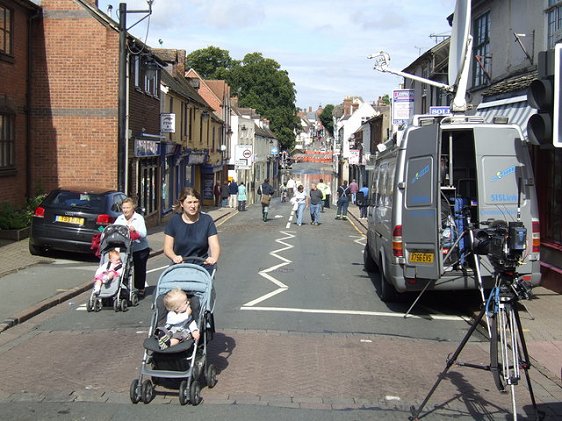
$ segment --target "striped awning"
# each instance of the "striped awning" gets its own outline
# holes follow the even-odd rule
[[[528,140],[527,131],[527,123],[530,116],[536,113],[536,110],[528,105],[526,95],[514,97],[495,101],[480,103],[477,107],[475,115],[483,117],[486,122],[492,122],[493,117],[498,116],[508,117],[510,124],[516,124],[520,126],[524,136],[525,140]]]

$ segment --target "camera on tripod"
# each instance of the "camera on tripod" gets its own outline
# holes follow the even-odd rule
[[[475,254],[482,255],[487,255],[495,270],[499,272],[515,269],[520,263],[521,258],[527,246],[527,230],[522,222],[511,222],[507,223],[502,220],[493,220],[481,223],[489,227],[482,229],[476,229],[474,233],[474,240],[472,245],[472,249]]]

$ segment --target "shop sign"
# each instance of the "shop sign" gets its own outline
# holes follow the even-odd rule
[[[407,124],[413,116],[414,108],[414,102],[415,94],[413,89],[399,89],[393,91],[392,112],[392,125],[400,125]]]
[[[194,165],[203,164],[206,162],[207,156],[204,152],[192,152],[189,154],[188,165]]]
[[[161,113],[160,115],[161,119],[160,124],[161,122],[161,132],[164,133],[175,133],[175,114],[173,113]]]
[[[159,141],[142,139],[135,139],[134,148],[134,153],[135,157],[150,157],[159,155]]]

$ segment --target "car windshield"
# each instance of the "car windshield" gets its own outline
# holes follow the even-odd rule
[[[104,195],[67,191],[56,192],[45,200],[45,205],[65,208],[68,209],[76,209],[74,208],[86,209],[97,212],[105,212],[105,201],[106,199]]]

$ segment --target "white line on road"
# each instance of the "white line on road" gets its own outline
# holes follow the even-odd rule
[[[286,312],[301,313],[324,314],[334,314],[355,315],[374,316],[385,317],[404,318],[404,313],[377,312],[373,311],[349,310],[312,309],[296,308],[270,307],[257,307],[243,306],[241,310],[267,311],[272,312]],[[408,318],[437,320],[456,321],[464,321],[465,319],[459,316],[437,315],[428,314],[430,315],[424,316],[408,315]]]

